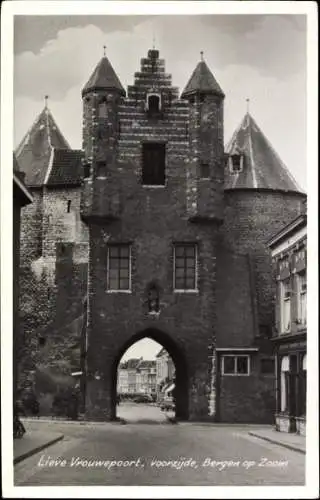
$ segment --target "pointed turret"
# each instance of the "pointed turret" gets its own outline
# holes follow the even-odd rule
[[[90,92],[97,90],[115,90],[119,92],[119,94],[125,96],[125,91],[116,73],[107,57],[106,58],[105,54],[96,67],[92,74],[87,83],[84,87],[82,91],[82,96],[83,96]]]
[[[70,146],[64,137],[54,119],[47,105],[47,96],[46,103],[44,108],[23,138],[19,145],[15,150],[15,154],[22,171],[26,173],[25,181],[27,185],[32,186],[43,185],[49,167],[51,155],[54,148],[65,149],[70,149]]]
[[[228,158],[225,169],[225,189],[260,189],[277,190],[302,193],[303,192],[268,140],[265,136],[252,117],[249,112],[247,112],[238,128],[234,133],[230,141],[226,147],[226,151]]]
[[[196,67],[191,76],[183,92],[182,93],[181,98],[187,98],[195,94],[214,94],[222,97],[226,97],[225,96],[222,90],[203,58],[203,52],[201,52],[201,60]]]

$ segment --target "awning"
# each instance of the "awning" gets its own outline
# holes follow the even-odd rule
[[[171,384],[164,390],[164,394],[165,393],[171,392],[175,387],[175,384]]]

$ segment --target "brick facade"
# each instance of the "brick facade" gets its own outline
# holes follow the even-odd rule
[[[83,91],[83,128],[84,178],[81,186],[45,187],[36,191],[36,202],[25,210],[23,226],[22,268],[25,272],[22,287],[25,329],[33,340],[39,329],[48,331],[50,354],[42,355],[54,367],[63,341],[56,332],[64,332],[66,323],[82,314],[83,299],[86,294],[86,415],[88,419],[114,419],[116,410],[116,373],[119,361],[127,348],[139,339],[150,337],[162,344],[175,362],[177,416],[183,419],[270,423],[275,408],[274,379],[260,371],[260,358],[273,355],[269,337],[272,329],[274,296],[271,259],[265,244],[271,235],[299,213],[304,195],[292,190],[263,189],[260,185],[230,189],[230,182],[226,183],[226,168],[223,131],[223,93],[215,84],[211,89],[201,85],[202,72],[209,72],[203,60],[196,68],[196,76],[181,98],[157,51],[153,50],[141,62],[141,70],[135,73],[134,85],[128,87],[127,97],[120,85],[103,87],[97,71]],[[197,290],[181,293],[173,290],[174,246],[177,242],[197,244]],[[131,291],[115,293],[108,288],[108,249],[111,244],[131,245]],[[142,180],[142,151],[144,142],[165,143],[165,183],[160,186],[144,186]],[[224,348],[235,354],[241,349],[250,357],[250,375],[228,376],[221,373],[221,356]],[[159,298],[159,311],[152,315],[148,309],[148,291],[151,284],[155,285]],[[159,97],[160,111],[152,116],[148,108],[149,94]],[[63,340],[70,346],[77,339],[75,332]],[[68,199],[72,203],[68,212]]]

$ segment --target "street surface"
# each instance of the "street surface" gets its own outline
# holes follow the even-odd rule
[[[173,418],[175,415],[175,411],[165,412],[160,410],[159,406],[137,403],[121,402],[117,407],[117,417],[125,420],[130,423],[134,422],[145,423],[163,423],[167,422],[167,417]]]
[[[287,449],[248,435],[251,426],[229,426],[186,423],[172,424],[156,407],[141,405],[119,405],[118,416],[126,415],[128,423],[105,423],[31,422],[26,422],[26,428],[33,429],[45,428],[65,434],[65,439],[14,466],[16,486],[67,486],[98,485],[103,486],[150,485],[202,486],[249,485],[304,485],[305,455]]]

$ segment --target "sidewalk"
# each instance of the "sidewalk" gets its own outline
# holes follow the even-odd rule
[[[53,432],[45,430],[32,430],[26,429],[26,433],[24,435],[21,439],[14,439],[13,446],[13,452],[14,458],[13,463],[16,464],[29,457],[48,447],[64,438],[63,434],[57,432]]]
[[[276,431],[274,428],[263,428],[258,430],[249,431],[249,435],[263,439],[267,441],[304,454],[306,453],[306,440],[305,436],[298,435],[293,433],[288,433]]]

